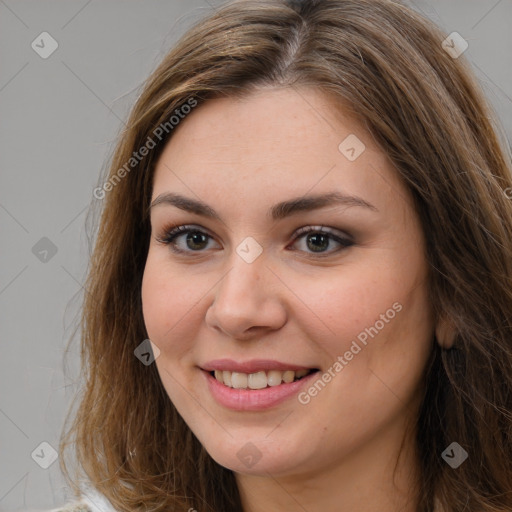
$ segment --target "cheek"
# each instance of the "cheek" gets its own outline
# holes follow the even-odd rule
[[[382,251],[377,257],[361,266],[354,265],[349,272],[347,268],[328,283],[323,281],[324,288],[320,294],[314,282],[310,283],[306,292],[310,299],[308,305],[313,312],[321,318],[328,334],[323,340],[325,349],[334,358],[353,350],[347,354],[348,358],[358,360],[358,364],[350,364],[354,367],[390,370],[398,363],[404,363],[405,367],[419,371],[429,352],[433,319],[427,290],[426,267],[419,254],[411,248],[406,259],[394,252]]]
[[[192,281],[184,272],[177,272],[161,261],[149,253],[142,281],[141,293],[143,316],[148,336],[163,352],[167,352],[171,349],[176,350],[182,350],[186,347],[187,333],[190,337],[190,326],[198,326],[197,316],[200,308],[200,300],[207,290],[206,286],[201,291],[201,285]]]
[[[153,262],[149,255],[144,272],[143,277],[141,290],[142,306],[144,321],[149,338],[156,343],[160,347],[159,341],[162,337],[165,331],[170,329],[172,325],[169,316],[169,311],[173,310],[174,306],[167,279],[162,279],[157,267]]]
[[[385,314],[389,309],[388,317],[395,317],[395,310],[393,304],[403,298],[408,285],[406,281],[395,275],[396,270],[384,265],[380,264],[368,265],[355,265],[350,268],[340,268],[339,273],[334,269],[330,269],[332,275],[324,279],[302,280],[301,296],[306,298],[305,303],[310,310],[309,317],[322,319],[322,331],[326,333],[327,337],[333,339],[334,348],[343,349],[346,342],[350,346],[350,341],[361,332],[373,325],[379,318],[381,314]]]
[[[418,274],[405,272],[396,266],[387,268],[388,273],[376,274],[372,286],[364,290],[355,286],[346,289],[353,296],[351,301],[342,300],[345,309],[339,317],[338,323],[334,330],[344,331],[340,336],[344,343],[338,343],[338,354],[342,354],[347,362],[342,372],[350,382],[359,403],[366,402],[376,410],[394,409],[397,398],[402,404],[408,402],[417,391],[431,348],[433,319],[425,280],[418,279]]]
[[[160,354],[155,363],[163,385],[169,397],[177,408],[182,412],[187,411],[191,406],[190,395],[193,391],[193,385],[189,383],[190,375],[184,370],[188,365],[191,351],[193,347],[193,341],[196,337],[195,329],[201,324],[198,318],[200,306],[200,297],[204,295],[207,289],[201,290],[201,284],[191,282],[190,276],[169,267],[168,262],[150,253],[147,260],[142,282],[141,292],[143,316],[148,337],[160,349]],[[189,392],[184,392],[184,387],[188,388]]]

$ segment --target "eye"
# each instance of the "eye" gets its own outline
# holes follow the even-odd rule
[[[312,251],[312,252],[320,255],[316,257],[326,257],[338,252],[353,245],[355,243],[347,237],[339,236],[332,230],[323,226],[306,226],[298,229],[295,233],[295,241],[304,239],[306,247]],[[341,246],[339,249],[327,252],[324,250],[330,246],[332,241]]]
[[[177,253],[194,252],[200,252],[207,242],[212,237],[200,229],[187,225],[180,225],[176,226],[169,226],[165,228],[162,236],[155,239],[162,244],[168,245],[172,251]],[[176,240],[186,234],[185,243],[190,250],[179,248]]]
[[[335,234],[332,230],[323,226],[308,226],[301,228],[294,233],[294,243],[300,240],[304,239],[307,248],[317,257],[325,257],[351,246],[355,243],[347,237],[339,236]],[[201,252],[207,246],[208,240],[213,238],[201,229],[188,225],[172,225],[165,228],[162,236],[155,238],[159,242],[169,246],[174,253]],[[326,252],[333,241],[341,247],[337,250]],[[187,235],[185,239],[185,248],[179,247],[177,242],[183,235]]]

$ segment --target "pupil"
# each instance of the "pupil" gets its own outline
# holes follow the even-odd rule
[[[187,243],[192,240],[194,240],[194,243],[196,243],[194,239],[196,238],[194,237],[198,237],[203,239],[203,243],[205,240],[205,235],[198,232],[191,232],[187,238]],[[188,248],[194,248],[192,247],[188,246],[190,247]],[[198,242],[199,244],[202,242]]]
[[[312,241],[317,241],[322,238],[324,242],[323,247],[319,247],[324,249],[327,248],[329,239],[326,235],[322,234],[313,234],[308,237],[308,242],[314,240]],[[318,249],[319,245],[312,245],[314,246],[310,247],[313,251],[319,252]]]

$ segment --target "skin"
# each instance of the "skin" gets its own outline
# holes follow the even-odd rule
[[[180,210],[171,204],[151,208],[151,239],[142,285],[143,314],[149,337],[161,351],[156,363],[164,388],[175,407],[214,460],[235,472],[245,512],[304,510],[311,512],[415,511],[415,497],[410,490],[418,473],[413,441],[406,433],[407,422],[416,416],[425,365],[430,352],[434,329],[432,312],[427,293],[427,269],[422,228],[408,192],[386,156],[359,122],[337,111],[329,98],[312,89],[260,89],[242,100],[231,98],[214,99],[196,108],[177,127],[156,165],[152,200],[164,192],[173,192],[206,202],[221,215],[223,222]],[[357,335],[377,322],[396,302],[402,307],[308,404],[300,404],[296,396],[273,408],[257,412],[242,412],[226,409],[213,399],[198,366],[215,358],[274,359],[327,371],[350,347]],[[333,191],[355,195],[374,205],[378,211],[356,206],[332,206],[274,221],[266,214],[271,205],[294,197]],[[157,240],[168,223],[191,224],[211,236],[201,244],[180,234],[174,242],[187,253],[179,255]],[[293,237],[299,227],[324,225],[342,238],[351,235],[354,245],[344,248],[334,240],[319,242],[320,256],[308,236]],[[367,147],[357,159],[351,162],[337,147],[349,134],[355,134]],[[250,265],[236,253],[237,246],[249,235],[261,245],[263,252]],[[249,441],[256,446],[262,458],[249,468],[236,455]],[[406,441],[394,473],[401,442]]]

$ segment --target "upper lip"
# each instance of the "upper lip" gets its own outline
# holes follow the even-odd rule
[[[238,362],[230,359],[217,359],[208,362],[201,366],[202,369],[208,371],[214,371],[214,370],[235,372],[251,374],[261,371],[274,370],[284,371],[289,370],[295,370],[293,371],[315,369],[312,367],[308,367],[299,365],[292,363],[287,363],[274,360],[256,359]]]

